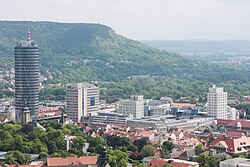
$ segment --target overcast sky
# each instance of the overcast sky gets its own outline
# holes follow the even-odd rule
[[[138,40],[157,40],[180,39],[250,39],[250,0],[0,0],[0,20],[16,20],[49,21],[91,23],[100,23],[110,26],[118,33],[127,37]]]

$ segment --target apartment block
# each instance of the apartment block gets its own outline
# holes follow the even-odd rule
[[[132,117],[139,118],[144,117],[144,104],[143,95],[133,95],[129,98],[131,99],[123,100],[121,101],[121,105],[118,110],[118,114],[119,113],[127,115],[131,114],[134,116]]]
[[[207,95],[207,107],[208,115],[217,119],[227,119],[227,92],[224,92],[223,88],[221,87],[217,87],[214,85],[210,88],[209,89],[209,93]]]

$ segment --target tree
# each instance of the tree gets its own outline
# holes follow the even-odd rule
[[[10,165],[15,164],[15,159],[14,161],[13,155],[7,155],[6,158],[6,163]]]
[[[134,152],[138,150],[137,146],[133,145],[135,144],[130,144],[127,148],[128,151],[130,151]]]
[[[175,146],[172,142],[166,141],[163,142],[163,147],[167,149],[169,151],[171,151]]]
[[[88,136],[87,141],[89,143],[89,147],[88,151],[93,152],[91,153],[96,153],[100,154],[102,153],[102,149],[104,145],[105,146],[106,145],[105,140],[101,137],[97,137],[95,138]]]
[[[45,152],[41,152],[39,155],[39,159],[42,159],[48,157],[48,154]]]
[[[128,161],[128,154],[119,150],[114,150],[116,151],[111,151],[109,158],[109,163],[111,166],[112,167],[127,167]]]
[[[15,135],[14,143],[16,150],[20,150],[21,151],[22,150],[23,142],[21,135],[17,135],[16,137]]]
[[[155,151],[154,147],[153,147],[150,145],[145,145],[142,150],[141,153],[141,154],[143,157],[154,156],[155,155]]]
[[[199,166],[204,167],[209,167],[207,166],[208,164],[208,160],[209,156],[206,154],[205,153],[198,155],[196,158],[196,160],[199,164]]]
[[[108,145],[114,148],[121,147],[128,147],[128,146],[131,142],[131,140],[130,139],[126,137],[122,137],[113,135],[109,136],[106,137],[107,143]]]
[[[163,167],[174,167],[168,164],[164,164]]]
[[[138,150],[141,151],[144,146],[148,144],[149,144],[149,143],[148,139],[144,138],[140,138],[135,140],[134,141],[133,143],[136,147],[137,145]]]
[[[58,149],[55,142],[53,141],[49,141],[48,145],[46,146],[48,146],[48,150],[49,154],[52,154],[56,152],[57,150],[58,152]]]
[[[79,136],[75,138],[72,140],[72,147],[70,151],[71,152],[78,155],[78,156],[83,155],[83,150],[82,152],[84,145],[85,147],[86,140],[81,136]]]
[[[211,167],[218,167],[221,160],[219,157],[211,156],[209,157],[208,158],[208,166]]]
[[[204,146],[201,144],[199,144],[195,146],[195,149],[204,150]]]
[[[207,143],[208,147],[215,139],[215,137],[211,136],[210,136],[208,141]]]
[[[11,155],[13,157],[15,161],[19,164],[21,164],[21,165],[26,163],[26,159],[24,155],[19,151],[9,151],[8,153],[7,151],[7,156],[9,156],[10,160],[11,163]]]

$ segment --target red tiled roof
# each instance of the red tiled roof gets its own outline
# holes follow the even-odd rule
[[[242,132],[240,131],[229,131],[226,133],[227,137],[232,138],[230,137],[235,138],[240,138],[246,135]]]
[[[227,127],[233,127],[238,123],[236,122],[240,122],[242,126],[242,128],[250,128],[250,121],[246,119],[243,119],[231,120],[217,119],[218,124],[223,123],[224,125],[225,123]]]
[[[173,131],[172,133],[176,135],[178,138],[179,136],[182,132],[180,131]]]
[[[227,137],[219,137],[215,139],[210,145],[211,145],[213,149],[214,148],[216,144],[222,141],[224,141],[226,145],[227,149],[226,150],[227,153],[240,153],[249,152],[243,147],[249,147],[250,145],[250,137],[244,137],[235,139]],[[239,151],[238,148],[241,148]]]
[[[245,119],[237,119],[239,120],[234,120],[228,123],[227,126],[233,126],[238,122],[240,122],[243,128],[244,127],[250,127],[250,121]]]
[[[186,138],[188,139],[180,140],[178,143],[179,145],[184,146],[191,146],[195,145],[200,144],[200,141],[198,139],[194,138]]]
[[[0,117],[0,122],[4,122],[6,119],[7,118]]]
[[[151,131],[142,131],[138,133],[135,135],[138,137],[149,137],[155,133]]]
[[[65,108],[62,106],[55,106],[53,107],[40,107],[38,110],[38,112],[42,112],[51,111],[56,111],[60,109],[61,108]]]
[[[92,165],[97,164],[98,159],[97,156],[84,156],[80,157],[74,157],[58,158],[47,158],[47,165],[50,166],[62,166],[73,165],[71,166],[76,165],[89,165],[87,164]]]
[[[222,124],[227,124],[233,121],[234,120],[230,120],[220,119],[216,119],[218,123],[219,124],[224,123]]]
[[[242,102],[244,103],[242,104],[250,104],[250,100],[246,100]]]
[[[66,135],[65,138],[70,139],[68,140],[72,140],[77,137],[75,136]]]
[[[189,164],[179,162],[169,161],[157,159],[152,159],[148,164],[147,162],[146,167],[163,167],[163,166],[168,164],[174,167],[189,167]]]

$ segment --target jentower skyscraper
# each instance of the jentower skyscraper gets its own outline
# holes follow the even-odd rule
[[[38,47],[35,41],[31,40],[30,36],[30,32],[28,32],[28,38],[26,41],[22,41],[18,42],[16,47],[15,48],[15,101],[16,119],[21,122],[21,116],[23,111],[28,108],[30,112],[30,115],[36,115],[38,107],[39,101],[39,77],[38,56]]]

